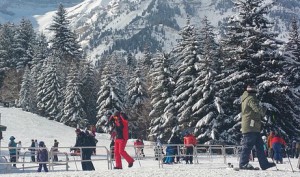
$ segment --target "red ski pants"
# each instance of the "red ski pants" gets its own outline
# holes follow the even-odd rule
[[[118,168],[122,168],[121,156],[129,163],[133,163],[134,161],[134,159],[130,156],[128,154],[125,150],[125,148],[127,141],[126,141],[122,139],[117,139],[115,140],[114,151],[115,159],[116,163],[116,167]]]

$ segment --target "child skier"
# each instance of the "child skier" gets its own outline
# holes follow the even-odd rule
[[[271,141],[272,143],[272,148],[274,152],[274,159],[278,165],[279,161],[282,164],[283,163],[282,154],[281,152],[282,146],[286,147],[286,143],[283,138],[279,135],[280,134],[276,132],[274,137],[273,137]]]
[[[39,148],[37,154],[37,161],[41,163],[39,163],[38,172],[41,172],[43,166],[45,172],[48,172],[48,170],[46,162],[48,162],[48,152],[45,145],[43,141],[40,141],[39,144]]]

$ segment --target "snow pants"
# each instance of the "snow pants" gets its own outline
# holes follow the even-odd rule
[[[43,168],[45,172],[48,172],[47,164],[44,164],[40,163],[38,168],[38,172],[41,172],[42,168]]]
[[[253,146],[255,146],[258,160],[261,168],[263,169],[269,165],[269,163],[266,156],[264,152],[263,145],[263,141],[261,136],[259,132],[248,132],[250,133],[245,133],[243,134],[243,138],[241,143],[242,147],[242,151],[240,156],[239,167],[241,167],[249,163],[249,157]]]
[[[126,141],[123,139],[116,139],[115,142],[114,149],[114,153],[115,157],[116,165],[115,167],[121,169],[122,169],[121,155],[128,163],[133,163],[134,161],[134,160],[125,150],[125,148],[127,141]]]
[[[82,160],[84,160],[84,162],[81,162],[83,172],[84,171],[91,171],[95,170],[95,169],[91,160],[92,151],[94,151],[90,148],[82,148]]]
[[[281,143],[273,143],[272,146],[274,153],[274,161],[275,159],[278,164],[278,160],[281,164],[283,159],[282,158],[281,146],[282,148]]]

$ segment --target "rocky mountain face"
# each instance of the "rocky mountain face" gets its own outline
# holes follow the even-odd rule
[[[136,54],[143,50],[147,45],[153,53],[158,50],[168,50],[175,45],[178,38],[178,32],[187,22],[189,17],[192,25],[201,26],[201,20],[205,15],[216,28],[216,34],[220,31],[224,25],[225,18],[233,14],[238,10],[234,8],[233,0],[83,0],[58,0],[69,5],[72,3],[77,4],[67,9],[71,26],[79,36],[79,40],[89,57],[94,59],[116,50],[134,53]],[[296,0],[275,0],[275,5],[272,9],[269,18],[274,21],[274,30],[278,33],[280,38],[284,39],[287,38],[287,33],[292,17],[296,16],[300,8],[300,1]],[[55,13],[47,13],[36,18],[40,29],[47,33],[46,27],[50,25],[49,16]],[[24,0],[29,3],[54,2],[58,3],[53,0]],[[23,0],[5,0],[7,2],[18,2]],[[271,3],[271,0],[266,1]]]

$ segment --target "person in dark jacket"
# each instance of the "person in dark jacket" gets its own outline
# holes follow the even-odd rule
[[[89,137],[88,134],[87,134],[79,129],[78,127],[75,131],[77,135],[76,142],[75,146],[73,147],[81,147],[82,154],[81,152],[82,157],[82,161],[81,163],[83,172],[84,171],[90,171],[95,170],[95,169],[91,160],[91,157],[93,152],[93,148],[83,148],[86,147],[94,146],[92,143],[92,138],[95,138],[93,137]]]
[[[128,119],[126,114],[118,111],[116,111],[111,117],[110,116],[109,123],[113,125],[115,129],[116,133],[115,141],[114,146],[114,153],[116,165],[115,165],[114,169],[122,169],[122,167],[121,156],[125,158],[125,159],[128,163],[128,166],[129,168],[133,166],[134,159],[125,151],[125,149],[127,142],[129,134],[128,133]]]
[[[45,143],[42,141],[40,141],[39,144],[39,149],[37,151],[37,161],[42,163],[39,163],[38,172],[41,172],[42,168],[43,168],[45,172],[48,172],[47,163],[45,162],[48,162],[48,152],[46,148]]]
[[[15,138],[16,137],[12,136],[10,137],[10,141],[8,145],[9,148],[10,162],[16,162],[17,150],[17,145],[15,141],[14,142]],[[16,164],[13,164],[13,167],[16,167]]]
[[[264,153],[262,136],[260,134],[262,126],[261,119],[265,116],[266,110],[259,105],[259,102],[256,96],[257,91],[254,85],[248,85],[241,98],[242,106],[242,123],[241,125],[243,137],[242,142],[242,151],[240,156],[239,167],[242,169],[249,169],[251,170],[255,168],[249,163],[249,157],[253,146],[255,146],[258,160],[262,171],[275,166],[275,163],[268,162],[268,161]]]
[[[183,144],[183,142],[180,137],[179,137],[177,133],[174,133],[170,140],[170,144],[174,144],[174,146],[172,146],[174,150],[174,152],[173,150],[175,157],[176,155],[176,162],[173,163],[179,163],[180,158],[179,153],[179,147],[180,149],[179,145]]]
[[[36,148],[34,139],[31,140],[31,145],[29,149],[30,152],[31,150],[31,161],[34,162],[35,162],[35,153],[36,149],[34,148]]]

